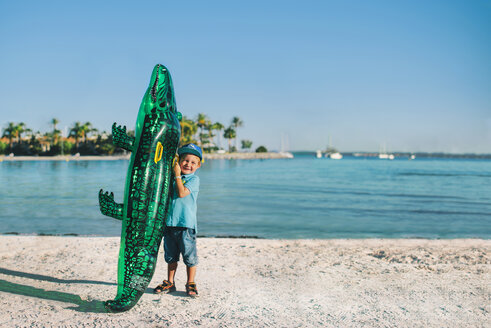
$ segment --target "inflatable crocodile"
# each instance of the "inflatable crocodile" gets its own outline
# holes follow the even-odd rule
[[[100,210],[103,214],[123,221],[118,266],[118,286],[116,298],[103,303],[109,312],[120,312],[129,310],[138,302],[151,280],[155,270],[157,257],[169,204],[172,166],[180,138],[180,125],[181,115],[176,109],[171,77],[165,66],[158,64],[153,70],[150,83],[139,109],[134,138],[128,135],[125,127],[118,126],[114,123],[112,129],[114,145],[132,152],[127,174],[123,204],[115,203],[113,193],[99,191]]]

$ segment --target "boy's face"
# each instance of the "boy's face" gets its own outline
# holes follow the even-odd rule
[[[180,159],[180,166],[182,174],[186,174],[185,175],[193,173],[201,166],[201,162],[199,158],[199,157],[196,156],[191,154],[183,154]]]

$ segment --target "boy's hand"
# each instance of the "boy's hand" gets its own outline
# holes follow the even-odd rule
[[[179,197],[180,198],[182,198],[187,196],[191,193],[190,192],[183,184],[183,183],[182,179],[175,179],[176,186],[177,190],[176,190]],[[175,178],[176,177],[180,177],[181,175],[181,166],[180,168],[179,160],[176,160],[173,169]]]
[[[173,168],[174,174],[174,176],[181,176],[181,169],[179,163],[179,162],[180,161],[176,160]]]

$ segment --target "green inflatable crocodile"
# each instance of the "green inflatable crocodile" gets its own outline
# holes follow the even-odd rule
[[[132,152],[127,174],[123,204],[115,203],[113,193],[104,192],[101,188],[99,195],[100,210],[105,215],[122,220],[122,228],[118,267],[118,288],[116,298],[104,303],[107,310],[111,312],[120,312],[129,310],[138,302],[151,280],[155,270],[158,252],[163,235],[163,230],[169,205],[172,165],[180,138],[180,125],[181,115],[176,109],[172,80],[167,68],[159,64],[153,70],[151,80],[140,107],[136,124],[135,137],[127,136],[126,127],[112,126],[113,144]]]

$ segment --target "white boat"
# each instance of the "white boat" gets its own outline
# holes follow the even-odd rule
[[[322,154],[321,150],[317,150],[316,153],[316,158],[322,158]]]
[[[278,154],[280,154],[285,158],[294,158],[294,155],[290,152],[283,151]]]
[[[387,159],[392,160],[394,159],[394,155],[393,154],[381,153],[380,153],[378,157],[380,158],[378,159]]]
[[[279,153],[285,158],[294,158],[294,155],[290,152],[288,151],[289,145],[289,136],[287,135],[282,135],[281,138],[281,144],[280,151]]]
[[[329,145],[327,151],[325,155],[326,158],[335,159],[337,159],[338,160],[343,158],[342,154],[340,153],[334,148],[332,146],[331,136],[329,136]]]
[[[386,159],[393,160],[395,155],[387,153],[386,148],[386,147],[385,143],[384,143],[381,150],[378,155],[379,159]]]
[[[338,152],[333,152],[335,153],[330,153],[329,156],[329,158],[333,159],[337,159],[338,160],[343,158],[342,154]]]

